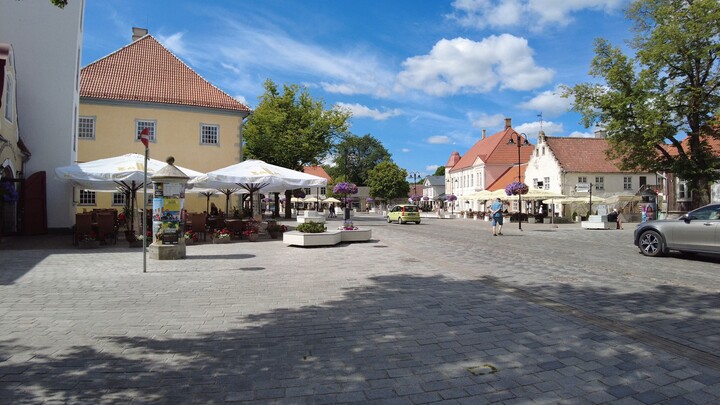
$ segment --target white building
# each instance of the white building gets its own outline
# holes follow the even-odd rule
[[[26,215],[24,219],[25,233],[43,233],[43,225],[47,228],[70,228],[72,224],[73,200],[72,188],[56,180],[53,176],[55,167],[68,165],[76,162],[77,150],[76,128],[79,104],[79,81],[85,0],[71,1],[62,9],[52,5],[51,1],[32,1],[0,0],[0,42],[9,43],[13,46],[16,75],[17,113],[19,124],[19,136],[31,155],[25,166],[24,173],[15,173],[18,178],[30,179],[34,174],[37,187],[23,208]],[[44,192],[42,196],[36,194]]]
[[[524,182],[532,189],[542,189],[559,193],[566,196],[587,196],[589,193],[577,193],[575,188],[578,183],[590,183],[592,187],[592,195],[605,198],[615,195],[634,195],[649,187],[656,187],[658,183],[655,173],[625,171],[621,170],[615,162],[609,160],[606,155],[608,144],[607,140],[599,134],[596,138],[552,137],[548,137],[541,131],[536,146],[527,166]],[[555,212],[560,212],[561,206],[555,206]],[[563,215],[569,216],[570,212]]]

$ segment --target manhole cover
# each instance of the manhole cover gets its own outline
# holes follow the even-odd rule
[[[467,370],[474,375],[478,376],[483,375],[489,374],[493,374],[498,372],[497,368],[490,364],[483,364],[482,366],[478,366],[468,367]]]

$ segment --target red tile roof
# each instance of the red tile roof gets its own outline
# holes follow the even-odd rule
[[[518,160],[518,149],[516,144],[507,144],[511,137],[516,141],[519,134],[510,127],[509,127],[497,133],[480,140],[474,144],[449,171],[455,171],[471,167],[478,157],[486,164],[517,164]],[[520,162],[527,162],[533,153],[534,147],[532,146],[520,148]]]
[[[708,143],[708,144],[715,155],[720,155],[720,139],[716,139],[711,137],[706,136],[702,138]],[[665,147],[669,154],[673,156],[677,156],[678,152],[677,148],[670,144],[666,144]],[[683,148],[687,153],[689,150],[689,137],[685,137],[681,142]]]
[[[518,172],[517,166],[508,168],[501,176],[488,187],[486,189],[490,191],[504,190],[507,185],[515,181],[518,181]],[[521,167],[521,174],[524,184],[526,179],[525,174],[527,167],[525,162]]]
[[[332,179],[324,169],[323,167],[319,166],[305,166],[304,165],[303,170],[304,173],[317,176],[322,177],[328,180],[328,182],[332,182]]]
[[[549,146],[560,165],[565,171],[570,172],[603,173],[619,173],[623,172],[614,162],[607,159],[606,152],[608,145],[607,139],[601,138],[558,137],[545,137],[547,145]]]
[[[457,151],[453,151],[446,164],[445,167],[448,170],[454,166],[461,158],[458,152]]]
[[[80,96],[85,98],[134,101],[181,105],[250,112],[249,108],[213,85],[194,71],[150,35],[145,36],[105,57],[86,66],[81,71]]]

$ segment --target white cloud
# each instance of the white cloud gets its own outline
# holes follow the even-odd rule
[[[245,97],[241,95],[235,95],[233,98],[239,102],[249,107],[250,107],[250,105],[247,101]]]
[[[359,118],[366,117],[372,118],[373,120],[382,121],[387,119],[393,117],[400,115],[401,111],[397,109],[393,109],[382,112],[376,109],[372,109],[366,106],[357,103],[351,104],[339,102],[336,105],[341,108],[349,110],[352,113],[353,117]]]
[[[532,140],[536,139],[538,134],[541,129],[541,125],[539,121],[535,121],[537,122],[524,123],[518,126],[513,126],[516,132],[520,133],[524,133]],[[542,131],[544,131],[547,136],[562,136],[564,131],[563,123],[555,123],[551,121],[542,121]]]
[[[160,43],[176,55],[186,59],[191,57],[183,40],[184,32],[178,32],[168,36],[158,35],[157,38]]]
[[[474,113],[468,113],[468,117],[470,120],[474,128],[486,129],[499,127],[504,121],[504,115],[500,114],[489,115],[485,113],[481,113],[477,115]]]
[[[569,135],[569,137],[573,137],[578,138],[576,137],[585,138],[593,138],[596,136],[592,133],[575,131]]]
[[[460,93],[486,93],[497,89],[530,90],[543,85],[550,81],[554,74],[553,70],[537,66],[533,58],[533,50],[529,47],[526,39],[507,34],[488,37],[479,42],[463,38],[445,39],[439,40],[428,54],[409,58],[403,62],[403,70],[397,76],[398,90],[409,89],[417,89],[436,96],[445,96]]]
[[[452,4],[455,11],[445,17],[458,22],[462,26],[480,29],[491,28],[509,28],[527,24],[530,30],[539,30],[547,26],[564,26],[570,24],[573,20],[572,15],[583,10],[598,10],[609,14],[619,9],[625,4],[626,0],[483,0],[456,0]]]
[[[433,173],[441,166],[437,165],[429,165],[425,167],[425,170],[428,172]]]
[[[259,67],[268,73],[274,70],[303,72],[306,80],[316,82],[326,91],[345,95],[366,94],[382,97],[388,96],[394,80],[394,72],[384,66],[382,58],[362,48],[353,48],[340,51],[326,49],[316,44],[304,42],[302,38],[297,38],[284,31],[281,26],[273,25],[265,20],[236,20],[224,19],[229,31],[221,37],[215,39],[218,54],[214,57],[223,59],[225,63],[243,71],[251,70]],[[237,38],[252,38],[252,41],[238,41]]]
[[[403,148],[400,150],[404,153],[409,153],[410,151],[411,150],[407,148]]]
[[[433,144],[446,144],[451,142],[451,141],[450,137],[446,136],[438,135],[440,136],[432,136],[427,139],[428,143]]]
[[[557,85],[555,89],[542,92],[534,97],[530,100],[522,103],[518,106],[523,109],[530,110],[542,113],[543,117],[552,118],[559,116],[569,111],[574,101],[574,97],[570,97],[566,98],[562,97],[562,89]]]

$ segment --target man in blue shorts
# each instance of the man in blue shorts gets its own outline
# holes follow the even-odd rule
[[[501,231],[503,223],[502,203],[500,198],[497,198],[495,202],[492,203],[490,207],[492,218],[492,224],[493,236],[503,235]]]

